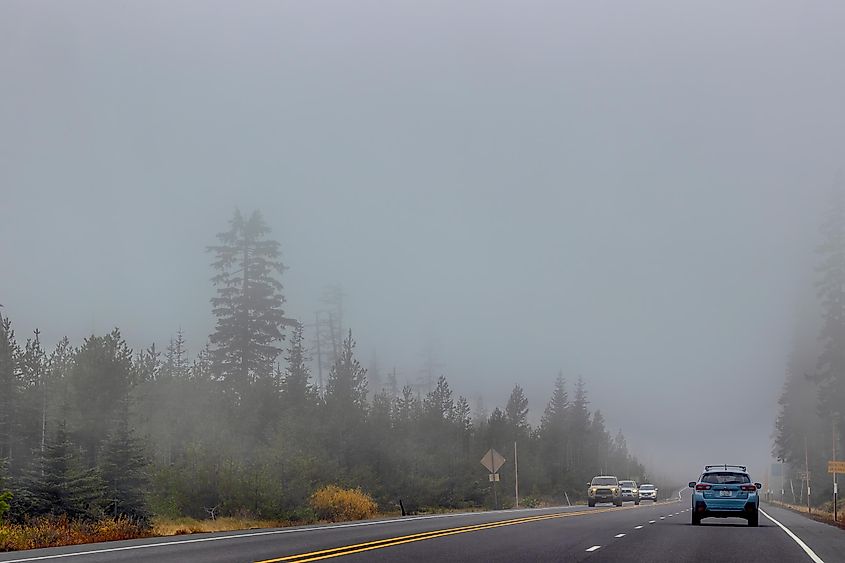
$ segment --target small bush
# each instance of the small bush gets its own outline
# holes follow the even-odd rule
[[[310,501],[311,506],[318,518],[334,522],[366,519],[377,515],[377,505],[371,497],[359,489],[344,489],[334,485],[326,485],[312,494]]]
[[[522,499],[520,503],[522,507],[527,508],[538,508],[541,504],[540,500],[533,496],[527,496]]]

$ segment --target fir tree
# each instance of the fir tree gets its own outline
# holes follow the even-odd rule
[[[16,414],[19,407],[19,396],[21,391],[20,370],[20,350],[16,342],[10,318],[0,315],[0,459],[6,459],[10,465],[14,464],[16,452],[17,423]]]
[[[26,506],[25,511],[28,516],[48,515],[57,516],[65,515],[71,518],[96,518],[100,513],[103,489],[100,477],[95,468],[85,469],[74,453],[75,447],[68,439],[63,422],[58,426],[54,438],[48,442],[44,452],[31,468],[23,483],[26,494],[23,500]]]
[[[505,414],[514,440],[519,436],[527,435],[528,429],[528,423],[527,419],[528,413],[528,401],[521,386],[517,384],[512,391],[505,408]]]
[[[105,500],[108,505],[107,513],[114,517],[125,516],[144,525],[148,524],[150,515],[147,506],[146,495],[149,485],[149,478],[146,471],[148,463],[141,444],[128,425],[128,405],[124,402],[121,415],[110,437],[104,445],[101,456],[101,468],[102,478],[105,489]]]
[[[354,412],[363,413],[366,404],[367,388],[367,382],[366,371],[354,355],[355,342],[352,337],[352,331],[349,329],[348,336],[344,340],[339,354],[332,367],[327,381],[325,403],[330,410],[349,413]]]
[[[821,398],[820,403],[821,411],[828,420],[838,420],[838,434],[845,445],[845,191],[840,188],[834,190],[829,208],[821,227],[823,241],[818,250],[821,257],[821,262],[818,268],[817,293],[822,308],[823,322],[820,339],[823,348],[818,363],[818,378],[820,382]]]
[[[71,405],[69,425],[76,442],[84,448],[89,466],[96,465],[97,453],[119,413],[120,406],[126,398],[135,380],[137,371],[132,361],[132,353],[117,328],[105,336],[92,336],[86,339],[76,354],[74,363],[69,376],[69,390]]]
[[[438,379],[434,389],[428,393],[424,401],[424,409],[429,418],[435,421],[447,421],[451,419],[453,411],[455,407],[451,390],[445,376],[440,376]]]
[[[212,265],[217,274],[211,279],[217,290],[217,296],[211,299],[217,326],[210,339],[213,346],[213,357],[217,371],[230,390],[235,393],[234,402],[239,402],[250,385],[260,378],[270,379],[274,364],[281,351],[279,343],[284,337],[282,329],[287,322],[284,316],[282,286],[278,278],[284,271],[279,242],[266,238],[270,230],[257,210],[247,219],[236,210],[228,231],[218,234],[220,244],[207,249],[216,256]]]
[[[307,365],[307,359],[305,355],[304,344],[303,327],[301,323],[296,323],[293,329],[286,358],[287,362],[287,367],[281,380],[281,394],[283,403],[286,407],[301,411],[312,406],[316,403],[317,395],[316,390],[310,385],[310,371]]]

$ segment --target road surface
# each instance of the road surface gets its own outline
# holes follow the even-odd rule
[[[617,508],[609,506],[538,509],[429,516],[293,528],[158,538],[0,554],[0,562],[31,563],[42,561],[60,563],[221,562],[274,562],[336,561],[345,563],[411,561],[497,562],[544,561],[637,562],[782,562],[845,562],[845,532],[779,508],[764,506],[759,528],[748,528],[741,519],[708,519],[699,527],[690,526],[688,491],[678,501]]]

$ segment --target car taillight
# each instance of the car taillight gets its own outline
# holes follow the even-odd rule
[[[749,492],[756,491],[756,486],[754,485],[741,485],[741,487],[740,487],[742,491],[747,491]]]
[[[695,485],[695,490],[700,491],[705,490],[709,490],[713,487],[709,484],[700,484],[702,483]]]

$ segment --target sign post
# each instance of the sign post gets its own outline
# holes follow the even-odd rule
[[[484,455],[480,462],[489,471],[489,480],[493,483],[494,503],[495,509],[498,509],[498,503],[496,483],[500,480],[499,478],[498,471],[505,462],[507,460],[498,452],[491,448]]]
[[[837,517],[838,483],[837,485],[836,475],[839,473],[845,473],[845,461],[837,461],[833,460],[828,462],[828,473],[833,474],[834,486],[834,520],[838,522]]]

